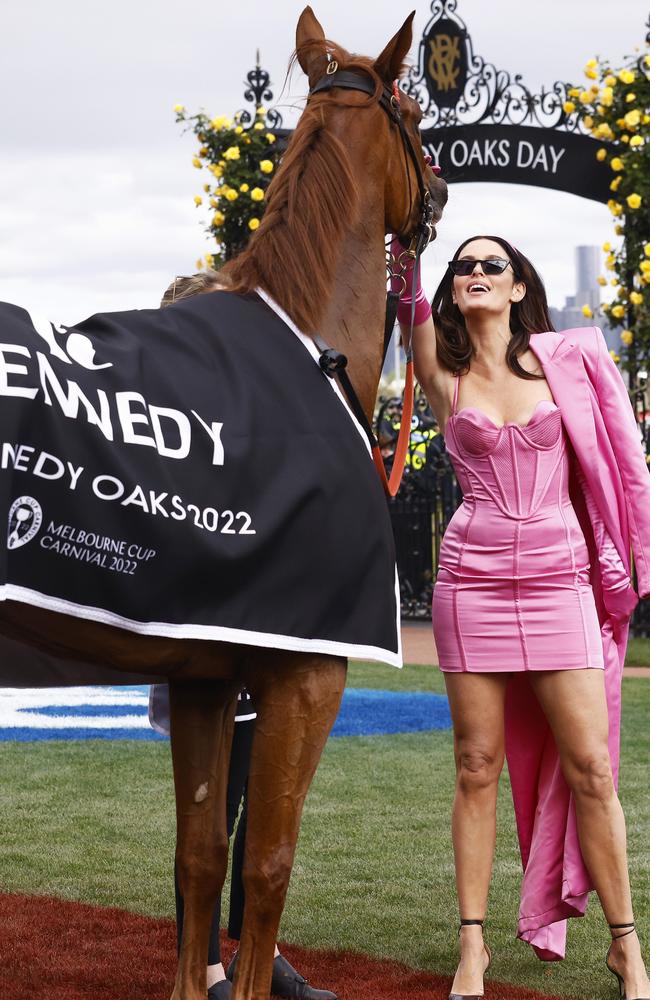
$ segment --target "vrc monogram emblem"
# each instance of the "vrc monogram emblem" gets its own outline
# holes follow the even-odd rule
[[[458,35],[454,37],[444,34],[439,34],[429,41],[431,52],[428,64],[428,73],[441,91],[447,91],[456,87],[460,70],[460,39]]]

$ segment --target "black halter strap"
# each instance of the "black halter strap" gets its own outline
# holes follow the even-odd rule
[[[401,112],[399,98],[388,85],[384,84],[377,101],[385,111],[392,122],[398,127],[404,148],[414,167],[421,204],[421,218],[414,230],[409,233],[398,233],[402,242],[409,245],[410,252],[421,254],[431,240],[434,209],[431,203],[430,195],[424,184],[423,172],[412,141],[405,126]],[[360,71],[340,70],[336,61],[331,61],[326,74],[310,89],[309,96],[330,91],[335,88],[359,91],[375,98],[377,91],[376,83],[371,76]]]

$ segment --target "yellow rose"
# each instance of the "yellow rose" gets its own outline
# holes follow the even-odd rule
[[[613,74],[608,74],[605,78],[604,82],[607,86],[612,87],[616,84],[616,78]]]
[[[197,258],[195,265],[197,270],[199,271],[203,269],[204,265],[204,264],[203,260],[199,258],[198,260]]]
[[[606,286],[607,282],[606,278],[603,276],[598,276],[597,281],[600,286]]]
[[[257,131],[263,131],[265,126],[264,126],[263,122],[259,121],[258,121],[254,123],[253,129]]]
[[[642,198],[636,193],[631,193],[626,199],[627,204],[630,209],[635,210],[639,208],[642,203]]]
[[[623,210],[622,205],[614,200],[610,199],[607,203],[607,205],[611,213],[616,217],[621,215]]]
[[[640,124],[641,120],[641,112],[637,109],[633,109],[625,114],[624,119],[625,124],[628,129],[634,128]]]
[[[253,201],[259,202],[264,199],[264,192],[260,187],[255,187],[250,191],[250,196]]]
[[[593,80],[597,79],[598,74],[594,69],[590,68],[585,68],[584,74],[587,78]]]
[[[650,274],[650,261],[642,260],[640,264],[640,268],[641,272],[645,275]]]
[[[580,88],[570,88],[568,91],[568,96],[571,97],[579,97],[580,92]]]
[[[618,280],[617,278],[613,278],[610,280],[610,284],[611,286],[616,288],[618,285]]]
[[[234,202],[239,196],[238,192],[232,188],[228,188],[225,192],[225,196],[228,201]]]
[[[619,355],[613,349],[609,351],[610,356],[611,356],[615,363],[619,363],[617,362],[621,360],[620,359]],[[650,461],[650,455],[647,460]]]
[[[272,172],[274,168],[273,162],[269,160],[264,160],[259,163],[260,169],[263,173],[268,174]]]
[[[210,189],[210,185],[211,184],[207,183],[203,185],[203,190],[204,192],[209,193]]]
[[[614,137],[613,133],[610,127],[607,123],[602,123],[596,128],[595,133],[596,137],[602,139],[613,139]]]
[[[218,198],[214,197],[210,199],[209,203],[211,207],[216,209],[218,206]]]
[[[242,183],[239,188],[240,192],[244,193],[248,193],[250,189],[249,185],[246,183]]]
[[[617,191],[622,181],[622,175],[617,176],[610,184],[610,189],[613,193]]]
[[[602,248],[603,252],[607,253],[611,252],[612,246],[611,248],[611,243],[608,241],[602,244]]]
[[[579,97],[579,101],[583,104],[588,104],[591,102],[592,96],[590,92],[586,91],[581,91]]]
[[[636,98],[636,94],[634,93],[628,93],[625,99],[627,104],[628,103],[632,103]]]
[[[636,76],[635,72],[628,69],[624,69],[619,72],[618,77],[620,81],[626,84],[629,84],[635,81]]]
[[[617,172],[624,170],[624,163],[620,157],[614,157],[610,162],[611,169]]]
[[[223,174],[223,168],[217,164],[213,164],[208,168],[215,178],[221,178]]]
[[[194,195],[194,202],[197,207],[199,206],[203,203],[203,199],[200,195],[196,195],[195,197]]]
[[[240,125],[238,125],[234,130],[237,135],[244,133],[242,132],[244,131],[242,126]]]
[[[585,116],[583,120],[585,127],[591,129],[594,125],[594,120],[592,116],[588,115],[589,116]]]
[[[586,304],[582,306],[581,311],[584,317],[589,318],[593,318],[593,310]]]
[[[644,61],[647,66],[650,67],[650,54],[649,54],[644,57]]]
[[[639,305],[643,303],[643,297],[642,293],[635,291],[630,292],[630,301],[635,305]]]
[[[620,304],[615,304],[611,309],[611,314],[616,318],[623,318],[625,315],[625,307]]]
[[[251,218],[249,221],[248,226],[250,230],[254,231],[258,229],[261,221],[257,218]]]
[[[610,308],[609,304],[607,303],[603,303],[601,307],[603,313],[608,313]]]
[[[570,101],[566,101],[563,105],[563,109],[566,114],[571,114],[576,110],[576,106],[574,102]]]
[[[596,159],[601,162],[606,159],[607,153],[607,151],[603,148],[602,148],[597,151],[596,155]]]
[[[215,130],[221,130],[230,128],[232,123],[230,119],[225,116],[222,116],[215,118],[210,121],[210,127]]]
[[[625,133],[620,136],[621,141],[627,144],[630,140],[630,136]]]
[[[613,91],[611,86],[605,86],[601,92],[600,99],[601,104],[606,107],[610,107],[613,102]]]
[[[204,256],[206,267],[212,269],[214,266],[214,258],[212,254],[208,252]]]
[[[195,168],[200,169],[202,168],[202,164],[199,158],[197,157],[192,158],[192,163]]]
[[[615,254],[609,254],[605,261],[605,267],[609,270],[613,270],[615,266]]]
[[[630,147],[639,147],[643,145],[644,141],[642,137],[638,135],[633,135],[630,139],[629,143]]]
[[[617,224],[614,228],[614,231],[616,235],[623,235],[624,230],[622,226]]]
[[[256,109],[256,115],[260,117],[264,117],[266,113],[264,108],[262,106],[258,106]]]
[[[644,252],[647,257],[650,257],[650,243],[646,243],[644,246]]]
[[[238,146],[234,146],[227,148],[223,155],[224,160],[228,160],[235,161],[240,159],[240,150]]]
[[[271,144],[275,142],[276,140],[276,136],[272,133],[268,133],[267,132],[265,137],[268,143]]]
[[[176,114],[182,114],[185,110],[184,104],[178,103],[174,105],[173,110]]]
[[[212,224],[213,226],[218,227],[222,225],[225,221],[225,216],[221,211],[217,211],[213,217]]]
[[[586,64],[586,68],[593,68],[597,67],[598,63],[598,59],[592,58],[588,60]]]
[[[628,346],[633,342],[633,332],[627,329],[622,331],[620,336],[622,343]]]

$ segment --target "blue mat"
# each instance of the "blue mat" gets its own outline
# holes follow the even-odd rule
[[[164,738],[152,730],[148,721],[148,687],[102,687],[34,690],[0,689],[0,740],[24,741],[87,739],[115,739],[160,740]],[[347,689],[331,737],[367,736],[417,732],[450,728],[451,722],[446,696],[422,692],[395,692],[371,689]]]

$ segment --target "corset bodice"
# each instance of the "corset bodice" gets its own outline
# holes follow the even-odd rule
[[[568,456],[559,408],[552,402],[544,400],[538,403],[528,423],[523,427],[513,422],[497,427],[480,409],[464,408],[450,417],[445,433],[445,440],[466,502],[494,502],[503,514],[515,519],[528,519],[548,506],[561,506],[569,502],[568,487]]]

